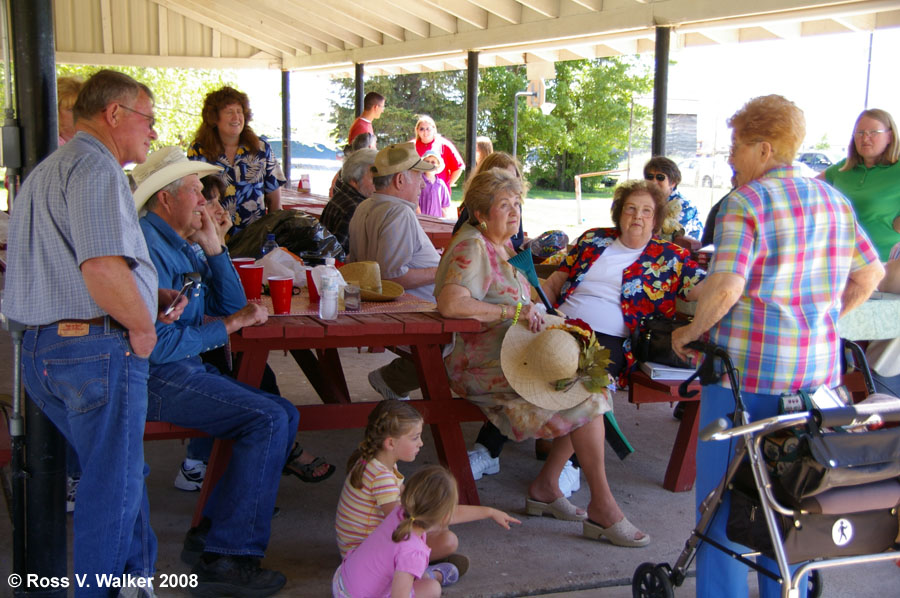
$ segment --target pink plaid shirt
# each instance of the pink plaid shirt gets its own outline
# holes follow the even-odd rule
[[[734,306],[711,331],[711,341],[726,348],[741,375],[741,388],[748,393],[774,394],[840,383],[839,336],[837,325],[842,295],[849,273],[878,260],[878,255],[857,222],[850,204],[840,193],[822,181],[800,177],[796,169],[789,166],[773,168],[761,178],[735,190],[724,201],[715,222],[715,250],[709,273],[728,272],[741,276],[746,282],[743,293]]]

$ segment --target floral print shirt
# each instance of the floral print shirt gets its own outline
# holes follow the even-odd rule
[[[677,295],[685,298],[688,292],[707,275],[690,256],[689,251],[676,245],[654,237],[650,240],[637,260],[623,271],[621,299],[621,308],[625,324],[630,333],[634,333],[643,317],[659,312],[669,319],[675,317]],[[619,236],[618,230],[613,228],[599,228],[586,231],[577,241],[560,268],[568,277],[562,286],[556,307],[562,304],[577,288],[592,265]],[[623,387],[629,372],[634,369],[635,363],[630,338],[623,343],[627,365],[621,372],[619,382]]]
[[[699,218],[697,209],[676,189],[672,191],[668,199],[666,218],[663,223],[661,238],[670,241],[681,228],[685,236],[700,240],[703,235],[703,224]]]
[[[224,168],[220,176],[225,184],[226,189],[221,201],[222,206],[232,215],[234,226],[230,231],[233,236],[251,223],[266,214],[265,194],[280,188],[287,181],[269,143],[261,139],[262,148],[256,151],[252,151],[244,145],[239,146],[235,156],[233,165],[228,163],[227,157],[223,154],[213,163]],[[209,162],[202,154],[200,145],[196,143],[189,148],[188,159]]]

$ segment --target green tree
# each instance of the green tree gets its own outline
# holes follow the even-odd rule
[[[529,178],[534,185],[572,190],[576,174],[608,170],[616,167],[627,153],[631,125],[632,97],[650,91],[652,80],[646,68],[636,61],[625,58],[614,58],[560,62],[556,64],[556,79],[548,86],[547,101],[557,104],[551,114],[546,116],[534,108],[526,108],[520,115],[520,147],[533,148],[528,154]],[[646,138],[649,109],[633,103],[634,117],[633,144],[637,145]],[[587,179],[584,185],[589,188],[600,183],[597,179]]]
[[[418,114],[427,114],[434,119],[439,133],[454,142],[461,151],[465,141],[465,108],[464,103],[466,79],[465,71],[447,71],[442,72],[372,77],[366,81],[365,92],[376,91],[385,97],[385,111],[374,125],[380,146],[407,141],[415,137],[414,129]],[[332,134],[339,146],[344,144],[351,124],[355,118],[355,87],[352,79],[339,79],[334,83],[339,100],[332,102],[333,109],[330,122],[335,125]]]
[[[187,149],[201,121],[201,113],[204,100],[208,93],[225,85],[234,85],[234,71],[186,69],[131,67],[112,67],[116,70],[124,73],[147,85],[153,91],[155,98],[154,112],[157,120],[155,128],[159,137],[152,149],[168,145],[177,145]],[[85,80],[103,67],[82,65],[57,64],[57,76],[76,76]]]

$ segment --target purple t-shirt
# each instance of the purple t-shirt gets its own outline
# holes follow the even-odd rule
[[[428,565],[431,550],[426,543],[426,536],[419,537],[411,533],[407,539],[400,542],[394,542],[391,537],[401,520],[403,509],[398,506],[391,511],[374,531],[356,548],[350,551],[345,558],[341,567],[341,576],[346,592],[352,596],[390,597],[393,578],[395,571],[401,571],[409,573],[417,579],[421,577]]]
[[[443,215],[442,208],[449,207],[451,199],[449,190],[445,182],[439,178],[435,178],[434,182],[430,182],[423,176],[424,187],[420,195],[419,201],[420,213],[441,218]]]

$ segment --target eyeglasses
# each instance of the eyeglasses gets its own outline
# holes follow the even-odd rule
[[[665,181],[667,179],[667,175],[659,173],[655,174],[644,174],[646,180],[651,181],[655,180],[661,182]]]
[[[153,129],[156,123],[156,120],[154,116],[143,113],[138,111],[123,104],[119,104],[120,107],[139,115],[145,118],[149,121],[150,128]]]
[[[729,150],[729,156],[733,157],[735,155],[738,148],[744,145],[751,145],[755,144],[762,143],[762,140],[756,140],[754,141],[746,141],[748,142],[737,141],[733,142]]]
[[[855,131],[854,135],[859,138],[866,138],[864,137],[872,138],[880,134],[885,133],[890,131],[890,129],[882,129],[878,130],[865,130]]]

